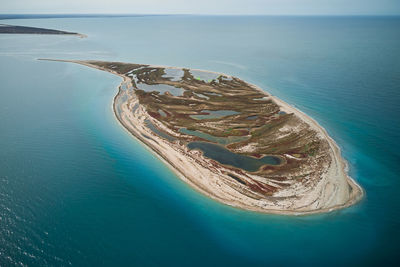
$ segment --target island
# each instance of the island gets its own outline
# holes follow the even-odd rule
[[[35,27],[19,26],[3,24],[0,24],[0,34],[36,34],[57,35],[75,35],[82,38],[88,37],[86,35],[78,33],[72,32],[63,31],[51,29],[39,28]]]
[[[57,60],[76,63],[112,73],[123,78],[113,102],[113,109],[116,117],[125,129],[149,148],[177,174],[185,182],[200,192],[222,203],[242,209],[266,213],[300,215],[327,212],[347,207],[359,201],[363,195],[363,189],[347,174],[347,163],[342,157],[339,147],[323,128],[314,120],[299,110],[255,86],[235,77],[226,74],[194,69],[100,61],[79,61]]]

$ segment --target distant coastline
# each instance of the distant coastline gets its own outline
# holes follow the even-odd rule
[[[21,19],[41,19],[62,18],[107,18],[128,17],[135,17],[156,16],[170,16],[172,15],[164,14],[0,14],[0,20]]]
[[[21,26],[12,25],[4,24],[0,24],[0,34],[33,34],[54,35],[75,35],[81,38],[84,38],[88,36],[79,33],[50,29],[33,27]]]

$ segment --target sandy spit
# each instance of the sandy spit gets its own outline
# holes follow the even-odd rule
[[[114,114],[123,127],[137,139],[143,143],[181,179],[200,192],[222,203],[241,209],[273,214],[294,215],[304,215],[329,212],[350,206],[362,199],[364,192],[360,186],[348,175],[348,164],[341,156],[341,152],[339,147],[322,126],[304,113],[276,97],[269,95],[260,88],[254,85],[250,85],[275,101],[283,111],[294,114],[309,125],[316,131],[326,138],[331,148],[332,163],[317,185],[310,191],[303,190],[301,195],[294,199],[279,200],[257,199],[242,194],[237,191],[231,179],[224,173],[227,169],[214,167],[211,160],[204,158],[198,151],[189,151],[177,142],[172,144],[153,134],[144,124],[144,120],[151,119],[142,105],[133,113],[132,108],[138,101],[134,94],[129,96],[129,102],[119,106],[122,111],[118,114],[116,106],[119,98],[127,92],[121,89],[123,84],[131,85],[131,77],[119,74],[114,71],[91,64],[87,61],[69,60],[39,59],[44,60],[76,63],[108,72],[120,76],[123,80],[119,87],[118,94],[114,97],[113,106]],[[143,137],[151,135],[151,139]],[[217,73],[230,77],[230,75]],[[153,123],[158,124],[154,119]],[[149,67],[158,67],[152,65]],[[296,193],[296,187],[293,192]]]

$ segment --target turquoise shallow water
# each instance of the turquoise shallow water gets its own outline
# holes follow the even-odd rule
[[[87,34],[90,38],[82,39],[69,36],[0,36],[0,265],[122,265],[151,266],[165,264],[200,266],[206,265],[263,266],[272,264],[291,265],[308,265],[312,264],[341,265],[396,263],[400,221],[399,137],[400,115],[400,19],[393,17],[324,18],[318,17],[239,17],[157,16],[125,18],[84,18],[8,20],[3,23],[62,29]],[[350,173],[366,190],[366,198],[356,206],[332,213],[303,217],[292,217],[260,214],[238,210],[215,202],[201,195],[182,182],[154,156],[120,127],[112,114],[111,103],[120,79],[109,74],[77,65],[52,62],[36,61],[39,56],[68,59],[101,59],[205,69],[234,75],[260,86],[309,114],[325,127],[343,150],[344,157],[349,161]]]

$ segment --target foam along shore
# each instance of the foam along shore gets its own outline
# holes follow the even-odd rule
[[[42,59],[46,60],[76,63],[112,73],[119,76],[123,79],[113,103],[114,114],[123,127],[155,153],[157,157],[170,167],[181,179],[200,192],[222,203],[242,209],[266,213],[293,215],[303,215],[327,212],[347,207],[356,203],[363,197],[363,190],[347,173],[347,163],[341,156],[340,149],[334,141],[318,123],[302,112],[281,100],[268,94],[256,86],[250,85],[278,105],[281,111],[293,114],[312,128],[317,133],[319,137],[325,139],[329,145],[328,152],[331,160],[324,170],[318,180],[312,183],[292,182],[286,184],[268,180],[253,173],[244,173],[239,171],[232,175],[232,167],[217,164],[211,159],[204,157],[202,152],[198,150],[191,150],[179,140],[174,142],[167,141],[156,134],[146,125],[146,121],[150,121],[165,132],[174,135],[169,128],[159,121],[150,116],[144,105],[139,104],[139,98],[133,87],[135,83],[131,76],[103,66],[95,61],[60,60]],[[247,187],[250,181],[257,186],[262,185],[266,187],[280,187],[277,191],[267,196],[263,196]],[[161,66],[145,66],[156,68],[161,68]],[[287,154],[287,159],[295,158]],[[216,73],[228,77],[229,75]]]

